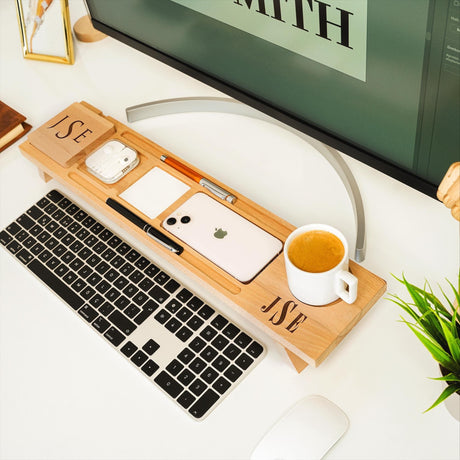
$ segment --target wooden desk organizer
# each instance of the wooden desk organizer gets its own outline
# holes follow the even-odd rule
[[[37,165],[45,180],[53,178],[78,194],[95,207],[112,219],[120,223],[141,242],[157,251],[174,266],[220,293],[249,318],[287,349],[288,355],[298,372],[309,364],[318,366],[351,330],[385,291],[387,282],[350,260],[350,271],[359,279],[357,300],[351,305],[339,300],[322,307],[314,307],[302,303],[292,296],[288,288],[282,252],[257,276],[248,284],[241,283],[186,245],[183,253],[178,257],[156,243],[137,227],[119,215],[104,203],[108,197],[116,199],[159,230],[162,219],[197,192],[207,193],[205,189],[159,160],[162,155],[180,158],[110,117],[106,117],[99,110],[84,102],[80,104],[114,125],[115,129],[109,138],[119,140],[138,151],[140,162],[136,168],[115,184],[107,185],[86,171],[84,154],[68,167],[61,165],[27,141],[19,146],[27,158]],[[156,165],[190,186],[190,190],[156,218],[150,219],[121,198],[120,194]],[[237,199],[233,205],[220,200],[222,205],[227,206],[284,242],[295,227],[203,172],[203,175],[235,195]],[[200,172],[197,168],[180,159],[183,163]],[[94,149],[108,139],[104,138]]]

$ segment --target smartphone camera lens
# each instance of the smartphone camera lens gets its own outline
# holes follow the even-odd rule
[[[181,219],[181,223],[186,224],[190,222],[191,220],[192,219],[188,216],[183,216]]]
[[[166,220],[167,225],[173,225],[178,221],[175,218],[171,217]]]

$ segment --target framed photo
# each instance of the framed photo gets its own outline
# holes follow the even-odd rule
[[[74,55],[69,13],[68,0],[16,0],[17,13],[19,24],[23,54],[25,58],[67,64],[74,64]]]

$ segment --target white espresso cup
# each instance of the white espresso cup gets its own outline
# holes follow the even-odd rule
[[[297,299],[306,304],[318,306],[328,304],[340,298],[350,304],[356,300],[357,296],[357,287],[358,281],[356,277],[349,272],[348,261],[348,254],[349,254],[347,241],[343,234],[333,227],[323,224],[310,224],[298,228],[290,234],[285,243],[284,248],[284,254],[288,284],[291,292]],[[302,270],[293,264],[289,258],[288,253],[289,247],[294,238],[302,234],[316,230],[320,230],[328,232],[336,236],[342,242],[344,249],[344,255],[340,262],[330,270],[321,272],[310,272]]]

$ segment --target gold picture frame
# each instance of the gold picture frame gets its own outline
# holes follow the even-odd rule
[[[16,6],[19,25],[22,48],[24,58],[66,64],[74,64],[74,56],[68,0],[16,0]]]

